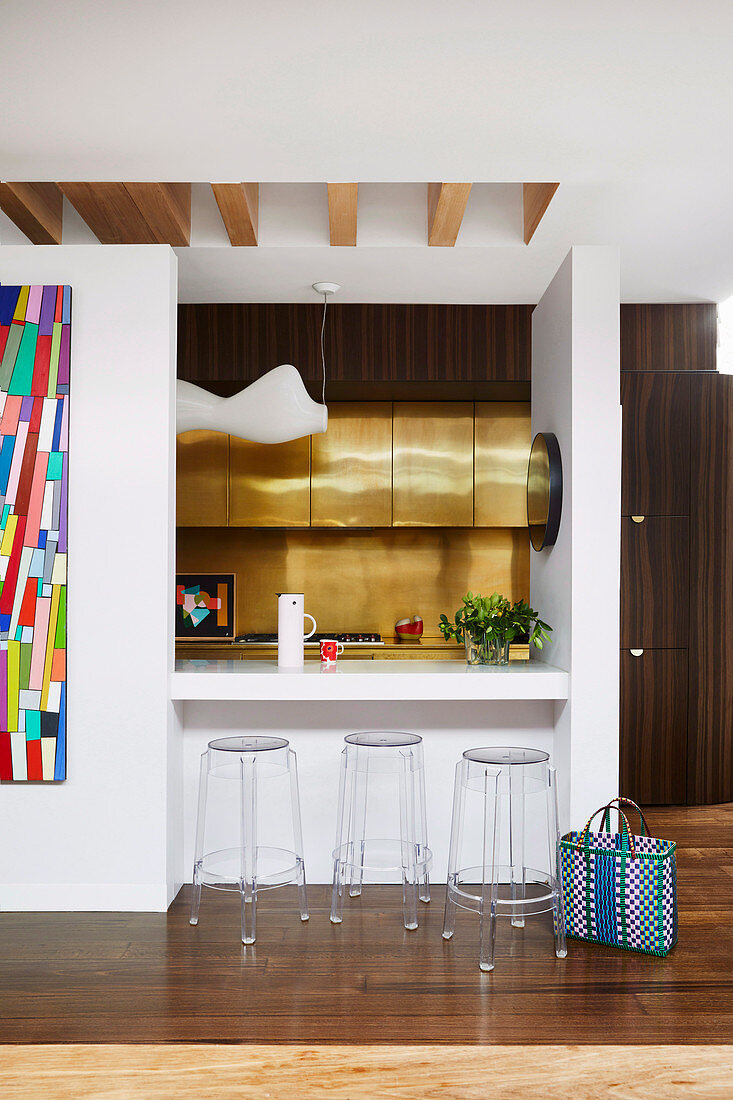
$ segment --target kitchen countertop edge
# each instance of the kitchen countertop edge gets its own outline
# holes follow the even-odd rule
[[[469,666],[462,661],[376,660],[352,660],[325,670],[315,661],[298,670],[280,669],[274,661],[178,660],[170,679],[170,698],[175,701],[196,700],[220,700],[297,701],[322,700],[564,700],[569,695],[569,674],[560,668],[535,660],[514,663],[508,666]]]

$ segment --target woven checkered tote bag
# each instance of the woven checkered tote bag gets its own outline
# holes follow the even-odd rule
[[[560,847],[566,928],[567,936],[665,957],[677,941],[676,843],[652,837],[641,809],[629,799],[616,798],[591,816],[582,832],[572,831],[561,838]],[[633,835],[621,806],[622,802],[639,812],[641,835]],[[619,816],[619,833],[611,833],[611,810],[615,803]],[[592,832],[590,826],[599,813],[603,815],[601,832]]]

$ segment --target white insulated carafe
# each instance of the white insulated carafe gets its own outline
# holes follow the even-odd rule
[[[297,669],[304,667],[304,641],[315,633],[317,626],[315,619],[304,611],[304,593],[278,593],[278,666],[282,668]],[[313,625],[309,633],[304,633],[304,618],[310,619]]]

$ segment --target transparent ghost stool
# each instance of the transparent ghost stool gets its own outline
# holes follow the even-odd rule
[[[341,924],[344,895],[348,884],[350,897],[361,895],[363,881],[376,882],[402,880],[404,927],[411,930],[418,928],[417,901],[430,902],[429,869],[433,855],[427,845],[425,782],[421,736],[409,733],[376,731],[351,734],[345,737],[345,746],[342,751],[336,838],[334,853],[331,922]],[[399,839],[383,833],[392,829],[390,818],[393,809]]]
[[[456,767],[443,937],[448,940],[454,935],[456,907],[478,912],[480,919],[480,970],[493,970],[497,915],[509,915],[513,926],[524,927],[525,917],[552,911],[557,958],[567,956],[560,866],[556,771],[546,763],[550,757],[544,751],[525,748],[501,747],[466,750]],[[474,821],[473,836],[466,829],[467,815]],[[465,849],[475,849],[470,856]]]
[[[198,812],[195,845],[190,925],[198,924],[202,886],[239,893],[241,904],[241,939],[244,944],[254,944],[256,935],[256,904],[259,891],[289,884],[297,885],[301,921],[309,920],[299,798],[296,755],[284,738],[261,736],[234,736],[211,741],[201,759]],[[262,794],[266,801],[277,796],[276,786],[284,793],[289,788],[293,849],[263,846],[258,835],[258,800]],[[213,820],[214,794],[233,812],[221,814],[218,821]],[[217,846],[237,837],[239,842],[233,846]],[[271,791],[261,791],[261,784],[271,785]],[[281,804],[287,806],[287,794]]]

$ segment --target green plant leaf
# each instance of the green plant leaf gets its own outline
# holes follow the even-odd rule
[[[454,625],[450,623],[446,615],[441,613],[439,627],[446,641],[453,638],[460,642],[468,635],[475,637],[482,644],[492,641],[502,645],[512,641],[519,635],[527,635],[531,644],[540,650],[552,629],[523,598],[512,604],[507,598],[496,592],[486,597],[469,591],[462,599],[462,605],[455,613]]]

